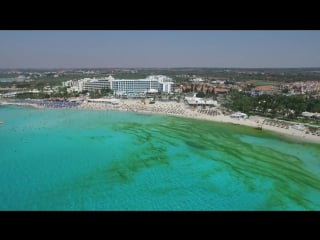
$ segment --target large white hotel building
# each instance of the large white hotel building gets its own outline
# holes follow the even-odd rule
[[[120,95],[137,96],[145,94],[149,92],[153,92],[168,93],[174,92],[174,83],[171,78],[161,75],[153,75],[155,76],[150,76],[144,79],[115,79],[111,76],[105,78],[97,79],[92,79],[88,78],[77,80],[72,80],[65,82],[63,82],[63,86],[70,87],[68,91],[74,91],[81,92],[84,90],[92,91],[97,90],[108,88],[113,90],[115,95]]]

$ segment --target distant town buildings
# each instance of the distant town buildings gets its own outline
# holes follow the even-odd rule
[[[302,82],[302,81],[300,82],[295,82],[284,84],[283,84],[279,87],[282,89],[288,89],[288,94],[293,95],[298,94],[302,94],[311,93],[315,96],[320,96],[320,81],[306,81]]]
[[[177,88],[177,92],[201,92],[205,94],[211,93],[218,94],[224,94],[229,92],[230,90],[230,88],[236,88],[236,86],[231,87],[223,84],[223,85],[219,83],[214,83],[196,82],[185,82],[180,84]]]

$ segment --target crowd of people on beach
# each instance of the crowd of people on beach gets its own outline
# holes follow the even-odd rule
[[[42,108],[73,108],[78,106],[82,103],[80,102],[70,101],[58,100],[60,101],[51,100],[47,100],[29,99],[13,99],[15,100],[6,101],[6,104],[10,104],[23,105],[32,106]]]
[[[211,116],[215,116],[220,115],[220,112],[216,109],[198,109],[197,112]]]
[[[275,126],[277,127],[289,129],[289,128],[292,124],[289,123],[284,121],[269,119],[265,119],[262,123],[266,125]]]
[[[263,124],[276,127],[279,128],[289,129],[290,128],[301,131],[302,132],[306,134],[311,134],[316,136],[320,136],[320,127],[316,128],[315,127],[311,127],[311,128],[307,126],[306,127],[302,124],[297,124],[293,122],[289,122],[281,120],[273,119],[264,119]]]
[[[78,102],[74,102],[62,101],[44,101],[40,103],[37,105],[47,108],[73,108],[78,106],[82,103]]]

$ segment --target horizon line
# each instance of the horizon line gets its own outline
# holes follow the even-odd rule
[[[316,67],[10,67],[6,68],[0,67],[0,70],[8,70],[37,69],[88,69],[305,69],[320,68],[320,66]]]

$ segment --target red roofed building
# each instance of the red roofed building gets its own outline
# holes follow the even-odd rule
[[[273,94],[278,91],[278,88],[274,86],[258,86],[254,88],[251,91],[251,96],[257,96],[257,95],[259,96],[265,94]]]
[[[229,92],[229,89],[225,88],[214,88],[214,93],[217,94],[221,94]]]

